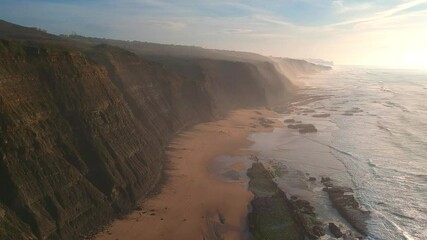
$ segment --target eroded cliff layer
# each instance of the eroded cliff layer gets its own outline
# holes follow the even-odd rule
[[[72,44],[72,40],[62,38],[36,31],[38,37],[31,41],[34,30],[0,22],[0,91],[0,239],[76,239],[113,218],[132,209],[137,201],[147,196],[159,182],[165,160],[164,150],[169,140],[178,131],[195,123],[212,119],[236,108],[259,106],[281,100],[292,87],[286,77],[279,73],[271,62],[238,61],[226,59],[192,58],[157,56],[145,57],[114,46],[103,44],[86,45],[80,42]],[[20,35],[6,34],[19,31]]]

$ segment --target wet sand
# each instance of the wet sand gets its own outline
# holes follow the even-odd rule
[[[248,205],[253,196],[247,188],[247,181],[225,181],[214,172],[210,168],[215,158],[222,155],[241,156],[248,156],[253,153],[241,149],[252,144],[247,138],[252,132],[272,131],[274,126],[283,126],[280,122],[276,121],[270,125],[260,124],[259,118],[277,117],[275,113],[262,109],[234,111],[222,120],[199,124],[189,130],[178,135],[171,144],[168,153],[171,168],[168,172],[169,177],[167,182],[159,194],[145,201],[141,206],[142,210],[135,211],[124,218],[113,222],[105,231],[97,235],[96,239],[102,240],[151,239],[245,239],[247,231],[246,225],[248,210]],[[237,163],[230,166],[230,170],[246,171],[243,163]]]

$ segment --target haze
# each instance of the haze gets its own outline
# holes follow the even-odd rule
[[[128,0],[119,1],[105,0],[84,1],[22,0],[0,0],[0,16],[5,20],[28,26],[35,26],[56,34],[67,34],[76,33],[82,35],[128,40],[136,40],[152,42],[202,46],[202,47],[257,52],[265,55],[284,56],[298,58],[319,58],[333,61],[338,64],[387,66],[397,68],[427,68],[427,44],[427,0],[377,0],[373,1],[337,0],[333,1],[315,0],[262,1],[258,0],[244,1],[204,1],[186,0],[182,1]]]

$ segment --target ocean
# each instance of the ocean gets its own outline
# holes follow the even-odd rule
[[[296,195],[312,202],[323,222],[336,222],[345,228],[352,229],[332,206],[319,180],[323,176],[330,177],[336,184],[353,188],[355,196],[363,208],[371,211],[371,218],[368,223],[369,233],[368,239],[427,239],[427,71],[378,69],[354,67],[335,67],[334,70],[324,72],[302,79],[305,86],[298,93],[301,97],[290,105],[290,111],[281,115],[281,121],[288,119],[314,124],[318,133],[301,134],[297,131],[286,128],[277,128],[271,133],[257,133],[250,136],[254,143],[250,149],[260,152],[259,157],[265,164],[269,164],[282,172],[276,179],[280,187],[289,195]],[[308,177],[314,177],[318,180],[314,182],[307,181]]]

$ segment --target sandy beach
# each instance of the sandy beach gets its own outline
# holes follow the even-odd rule
[[[270,126],[261,126],[259,118],[276,117],[275,113],[262,109],[247,109],[232,112],[221,120],[199,124],[177,136],[170,144],[168,154],[170,161],[170,169],[167,173],[169,177],[159,194],[141,204],[141,209],[133,212],[122,219],[116,220],[104,231],[95,237],[100,240],[150,239],[244,239],[247,231],[245,222],[248,212],[248,205],[253,196],[247,189],[246,181],[225,181],[212,171],[210,167],[215,158],[222,155],[241,156],[250,156],[251,152],[242,150],[251,143],[247,138],[252,132],[272,131],[274,126],[281,126],[280,122],[276,121]],[[244,164],[238,162],[229,167],[234,170],[242,170]]]

